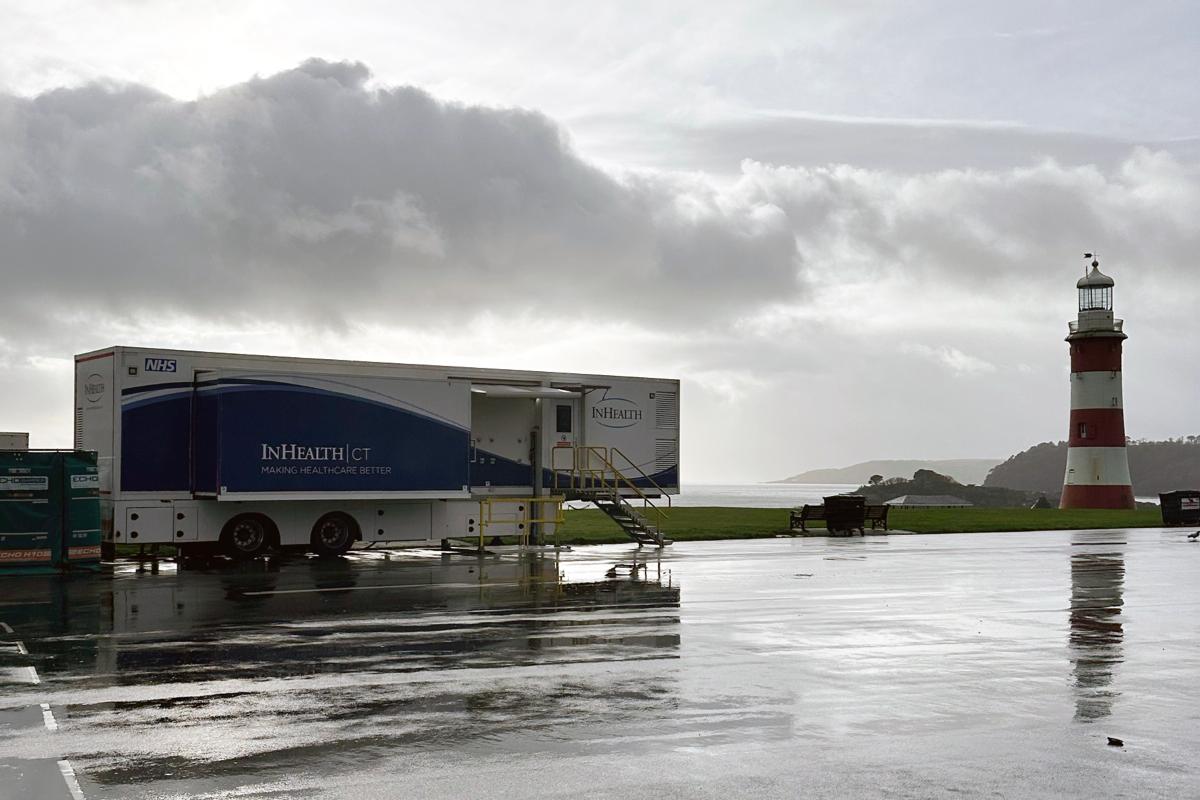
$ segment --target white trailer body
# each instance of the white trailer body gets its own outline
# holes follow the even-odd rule
[[[309,546],[319,521],[333,513],[349,518],[362,541],[432,540],[477,535],[482,498],[512,498],[509,526],[493,523],[487,534],[513,534],[539,512],[519,499],[552,495],[577,448],[601,448],[621,456],[627,483],[648,494],[676,494],[679,488],[679,383],[666,379],[343,361],[121,347],[114,347],[75,356],[75,447],[98,451],[106,542],[133,544],[217,542],[234,519],[252,515],[267,520],[281,546]]]

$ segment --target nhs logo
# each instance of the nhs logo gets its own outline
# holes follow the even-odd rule
[[[176,359],[152,358],[146,358],[144,368],[145,372],[176,372]]]

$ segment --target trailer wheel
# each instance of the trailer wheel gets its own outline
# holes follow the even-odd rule
[[[321,517],[313,527],[311,538],[311,548],[319,557],[332,557],[339,556],[350,550],[354,542],[358,537],[358,526],[351,516],[341,512],[331,512]]]
[[[220,538],[221,549],[234,560],[248,560],[264,554],[271,546],[271,523],[265,516],[254,514],[243,514],[232,518],[223,528]]]

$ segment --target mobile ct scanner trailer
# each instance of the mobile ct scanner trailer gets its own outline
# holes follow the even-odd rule
[[[104,540],[107,545],[171,543],[199,549],[219,542],[228,554],[248,558],[275,546],[308,548],[322,554],[342,553],[356,541],[377,542],[482,536],[505,535],[551,534],[554,526],[544,507],[596,477],[623,496],[677,494],[679,486],[679,385],[677,380],[274,357],[122,347],[111,347],[75,357],[75,447],[98,452]]]

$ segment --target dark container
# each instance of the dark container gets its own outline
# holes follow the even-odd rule
[[[824,498],[826,527],[832,534],[841,532],[852,533],[855,529],[862,533],[865,523],[865,510],[866,500],[864,496],[858,495],[837,495]]]
[[[28,571],[50,570],[61,559],[61,538],[58,531],[59,506],[52,491],[53,477],[52,464],[45,454],[26,451],[0,451],[0,568],[7,570],[14,568]]]
[[[1200,491],[1194,490],[1183,490],[1159,494],[1163,524],[1169,526],[1200,525]]]
[[[96,567],[99,562],[100,527],[99,484],[95,453],[88,451],[23,450],[19,451],[0,451],[0,569],[38,572],[59,569]]]
[[[91,451],[76,451],[61,453],[61,464],[63,484],[63,551],[61,565],[73,568],[98,566],[101,554],[101,532],[100,487],[96,453]]]

